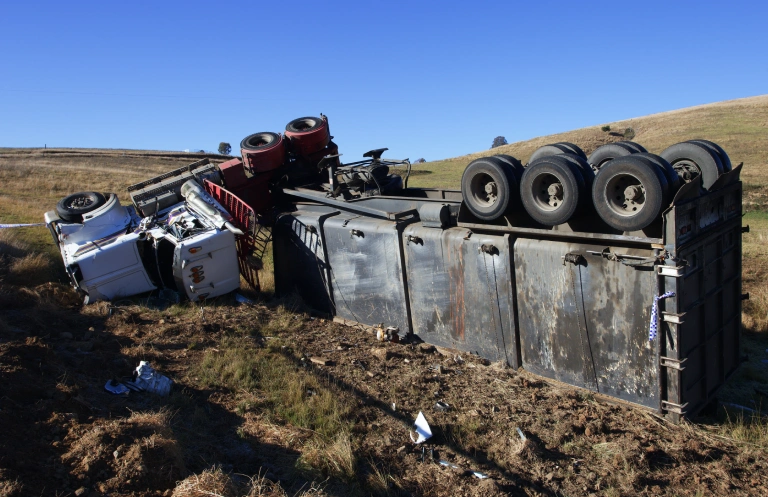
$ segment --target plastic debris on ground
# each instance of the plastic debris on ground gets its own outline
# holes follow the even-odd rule
[[[254,302],[246,297],[239,293],[235,293],[235,299],[238,303],[245,304],[253,304]]]
[[[431,429],[427,421],[422,412],[419,412],[414,424],[414,427],[418,437],[414,439],[413,433],[410,433],[411,440],[416,444],[420,444],[432,437]]]
[[[457,465],[444,460],[440,460],[439,463],[441,465],[450,468],[454,470],[463,471],[467,471]],[[485,479],[489,478],[489,475],[478,471],[471,471],[473,476],[479,479]]]
[[[516,429],[516,430],[518,434],[523,441],[527,440],[527,438],[523,432],[518,426]]]
[[[110,380],[104,386],[105,390],[113,394],[118,395],[126,395],[130,392],[129,388],[122,384],[114,380]]]
[[[135,372],[137,378],[131,383],[126,384],[130,387],[135,387],[141,390],[157,394],[161,396],[167,396],[170,392],[171,387],[173,382],[167,377],[155,371],[147,361],[141,361]]]

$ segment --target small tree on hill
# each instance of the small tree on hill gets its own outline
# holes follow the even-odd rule
[[[219,154],[224,155],[229,155],[231,151],[231,145],[228,143],[224,142],[220,142],[218,149]]]
[[[504,136],[497,136],[497,137],[493,139],[492,147],[490,148],[495,148],[504,145],[509,144]]]

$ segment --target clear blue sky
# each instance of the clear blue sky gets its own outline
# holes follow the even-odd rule
[[[259,131],[282,131],[287,122],[299,116],[327,114],[345,162],[355,160],[369,148],[390,147],[389,157],[434,160],[487,149],[499,134],[512,141],[699,104],[768,93],[768,5],[764,2],[659,2],[643,1],[577,2],[391,1],[381,2],[217,1],[45,2],[0,1],[0,146],[63,146],[177,150],[194,149],[215,150],[221,140],[237,147],[244,136]]]

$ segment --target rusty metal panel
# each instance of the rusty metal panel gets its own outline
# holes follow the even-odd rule
[[[678,361],[683,368],[666,370],[664,378],[666,386],[665,400],[684,407],[682,414],[692,415],[709,403],[728,378],[734,373],[740,362],[741,301],[741,220],[737,218],[688,242],[677,251],[678,258],[668,262],[682,268],[678,277],[664,277],[664,291],[675,291],[677,296],[664,304],[668,313],[677,317],[678,323],[662,323],[664,355]]]
[[[403,240],[413,331],[423,340],[429,343],[474,353],[493,361],[502,360],[516,368],[520,365],[517,350],[510,239],[509,235],[491,235],[474,233],[464,228],[439,229],[424,227],[420,222],[406,227],[403,233]]]
[[[330,279],[336,315],[344,319],[372,326],[381,325],[398,327],[403,334],[411,332],[403,270],[400,237],[402,230],[402,223],[366,217],[346,212],[326,220],[323,229],[330,270]]]
[[[338,214],[338,211],[311,211],[307,210],[284,214],[278,217],[273,230],[273,255],[275,271],[275,291],[278,296],[286,296],[295,290],[310,307],[330,315],[333,314],[333,302],[331,297],[329,281],[329,268],[325,245],[322,239],[322,225],[328,217]]]
[[[518,238],[514,245],[519,328],[523,367],[533,373],[641,405],[658,409],[660,402],[658,340],[649,342],[648,331],[653,298],[657,295],[657,277],[652,264],[653,252],[648,250]],[[603,253],[628,256],[634,259],[603,257]]]

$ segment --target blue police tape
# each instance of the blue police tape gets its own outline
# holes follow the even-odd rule
[[[657,336],[658,324],[658,300],[664,299],[675,296],[675,292],[665,292],[663,295],[653,297],[655,298],[652,306],[651,319],[649,333],[649,341],[652,341]]]
[[[0,229],[7,228],[31,227],[36,226],[45,226],[45,223],[30,223],[26,224],[0,224]]]

